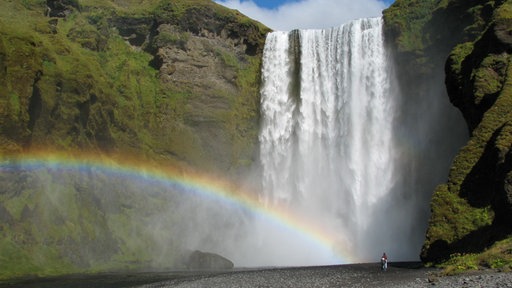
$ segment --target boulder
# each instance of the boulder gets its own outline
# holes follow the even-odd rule
[[[187,265],[188,269],[193,270],[223,270],[232,269],[234,266],[233,262],[226,258],[215,253],[203,252],[196,250],[190,254]]]

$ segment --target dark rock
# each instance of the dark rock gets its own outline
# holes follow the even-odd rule
[[[78,2],[75,0],[47,0],[47,16],[52,17],[64,18],[71,14],[74,10],[79,8]]]
[[[193,270],[221,270],[232,269],[234,266],[233,262],[224,257],[214,253],[202,252],[197,250],[193,252],[189,257],[187,265],[188,269]]]
[[[144,18],[121,17],[117,17],[119,18],[112,19],[110,25],[116,27],[122,37],[131,45],[137,47],[142,47],[146,45],[149,39],[155,31],[155,24],[153,19],[149,17]]]
[[[499,177],[497,180],[504,184],[500,187],[499,185],[497,188],[497,194],[495,204],[496,216],[495,221],[505,224],[512,219],[512,151],[508,150],[507,157],[503,166],[502,169],[505,175],[499,175],[504,178]]]

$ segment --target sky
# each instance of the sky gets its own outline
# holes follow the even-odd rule
[[[275,30],[288,31],[295,29],[321,29],[339,26],[351,20],[370,17],[378,17],[382,15],[382,10],[388,7],[395,0],[213,0],[216,2],[229,8],[238,10],[249,17],[258,21]]]

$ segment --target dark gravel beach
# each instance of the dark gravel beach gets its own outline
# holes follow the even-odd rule
[[[414,287],[512,287],[512,273],[502,273],[489,270],[454,276],[439,277],[439,270],[421,267],[418,263],[391,263],[387,272],[380,271],[378,263],[348,265],[313,267],[281,268],[251,269],[243,269],[221,272],[187,272],[124,274],[107,274],[92,276],[72,276],[55,278],[23,280],[8,283],[0,281],[0,287],[36,287],[40,288],[53,287],[65,288],[69,287],[78,288],[84,287],[111,288],[137,287],[142,288],[181,287],[290,287]]]
[[[176,287],[190,288],[195,287],[414,287],[512,287],[512,273],[499,273],[495,271],[483,271],[476,273],[454,276],[439,277],[439,270],[423,268],[413,263],[399,263],[389,267],[388,271],[384,272],[380,271],[379,264],[364,264],[318,267],[266,269],[250,271],[243,271],[207,276],[190,279],[178,279],[141,286],[145,288]]]

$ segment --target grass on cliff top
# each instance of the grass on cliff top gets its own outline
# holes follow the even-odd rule
[[[153,15],[159,17],[170,17],[176,19],[181,18],[188,9],[198,7],[212,9],[216,14],[222,18],[232,18],[237,22],[242,24],[255,23],[260,31],[270,31],[266,26],[242,14],[238,10],[233,10],[216,3],[211,0],[175,0],[171,1],[165,0],[78,0],[81,8],[88,10],[95,10],[99,13],[104,13],[100,10],[105,9],[114,11],[119,15],[128,15],[132,17],[136,16],[145,17]]]
[[[198,7],[205,7],[213,10],[216,14],[222,18],[232,18],[237,22],[242,24],[253,23],[257,26],[260,31],[267,32],[271,30],[268,27],[248,17],[237,11],[218,4],[211,0],[175,0],[171,1],[165,0],[75,0],[71,3],[83,12],[102,14],[108,13],[109,11],[120,16],[143,17],[168,15],[175,19],[181,18],[187,9]],[[22,13],[29,11],[39,13],[46,11],[46,0],[24,0],[15,2],[5,1],[1,1],[0,6],[0,19],[9,18],[3,16],[16,16],[20,23],[24,21],[30,23],[27,19],[33,19],[33,17],[20,17]]]
[[[397,0],[395,3],[383,12],[385,21],[388,28],[397,33],[397,42],[399,51],[406,52],[412,52],[421,54],[425,45],[424,40],[424,26],[430,19],[437,1],[431,0]]]

